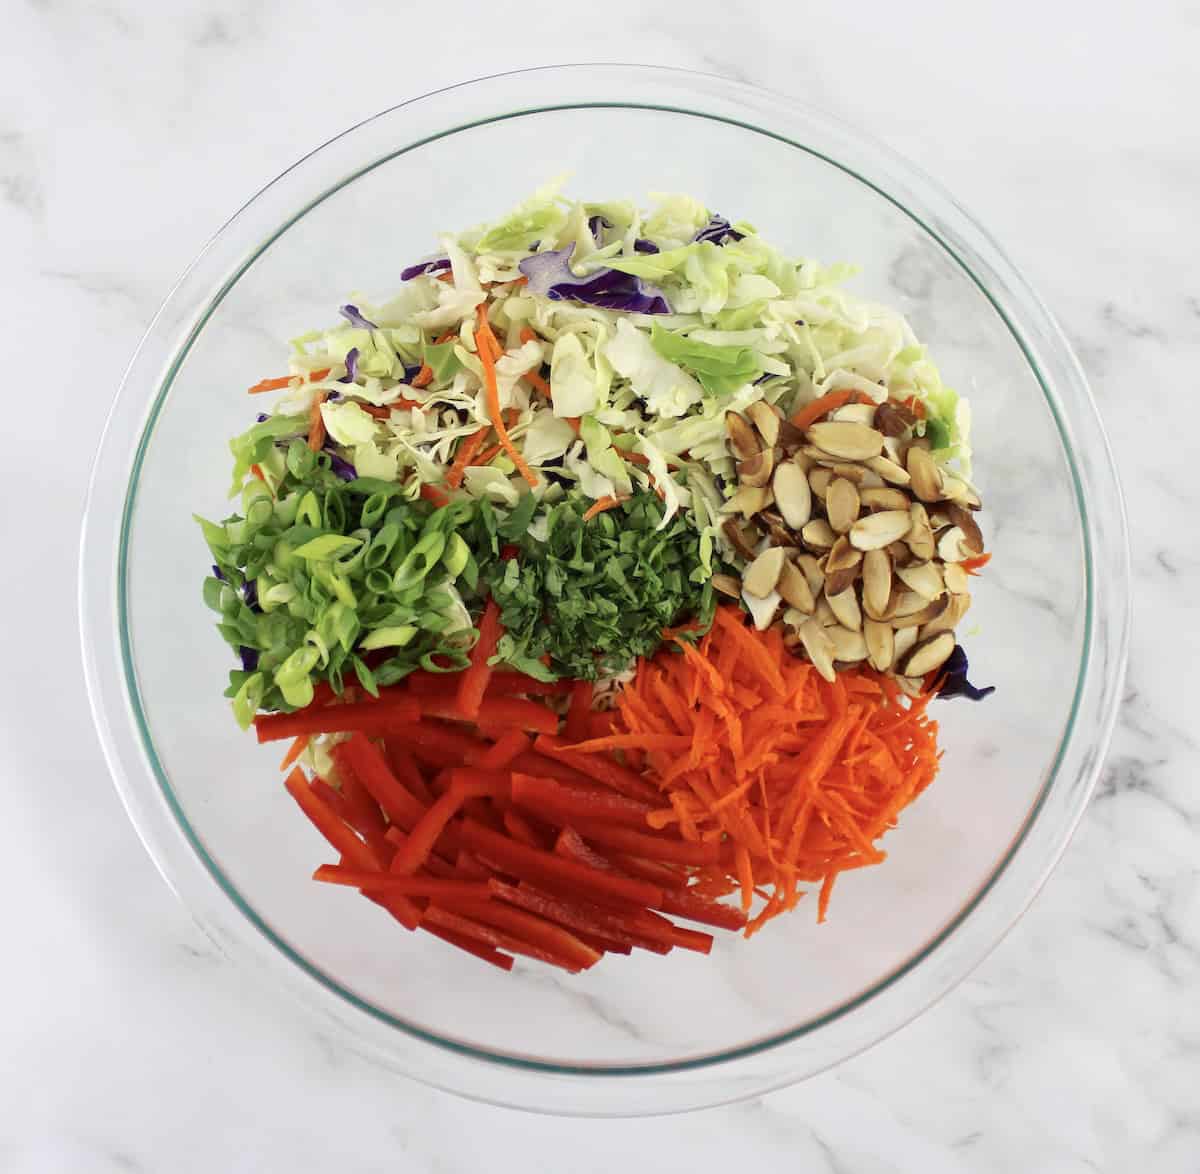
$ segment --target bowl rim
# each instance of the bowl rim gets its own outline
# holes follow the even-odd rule
[[[1115,717],[1128,640],[1128,548],[1123,504],[1110,449],[1081,369],[1053,318],[991,237],[938,184],[888,148],[805,103],[705,73],[637,64],[542,66],[461,82],[400,103],[345,130],[304,156],[243,205],[213,237],[163,302],[129,364],[104,430],[93,467],[81,539],[80,616],[85,672],[93,715],[115,785],[140,836],[163,876],[223,949],[231,948],[227,933],[202,919],[176,883],[179,860],[144,785],[147,772],[167,813],[226,900],[279,953],[338,999],[412,1038],[492,1064],[559,1076],[645,1077],[713,1067],[782,1047],[845,1018],[924,964],[979,909],[1024,846],[1080,732],[1076,724],[1089,692],[1100,688],[1093,745],[1062,828],[1000,928],[948,984],[860,1046],[868,1046],[916,1015],[963,977],[997,944],[1033,898],[1069,840],[1094,785]],[[714,1053],[671,1061],[633,1064],[570,1065],[463,1044],[397,1018],[363,999],[308,961],[264,921],[208,855],[172,791],[141,705],[127,602],[129,537],[142,463],[175,376],[213,313],[241,277],[282,234],[321,202],[393,158],[470,128],[502,120],[581,108],[647,109],[714,120],[780,142],[818,158],[873,190],[936,242],[985,297],[1025,357],[1051,412],[1074,490],[1082,543],[1086,602],[1079,672],[1062,737],[1039,794],[991,875],[922,948],[856,995],[799,1026]],[[450,125],[406,143],[341,176],[283,219],[229,268],[196,314],[182,306],[193,285],[207,283],[218,246],[233,237],[245,214],[332,149],[387,119],[448,94],[478,93],[497,83],[553,74],[557,93],[567,75],[611,82],[631,75],[655,88],[725,105],[725,114],[646,100],[581,100],[531,104]],[[912,208],[862,169],[779,132],[729,115],[740,103],[761,115],[767,105],[839,141],[852,143],[917,190],[946,223]],[[1106,530],[1089,507],[1084,484],[1099,477],[1111,498]],[[1020,330],[992,288],[1013,291],[1031,322]],[[1058,365],[1057,380],[1047,378],[1031,328],[1037,326]],[[1098,683],[1096,636],[1100,618],[1112,626]],[[1096,574],[1100,555],[1124,571],[1115,582],[1102,582]],[[1090,462],[1082,463],[1071,433],[1088,433]],[[114,619],[119,669],[99,654],[111,641]],[[1065,388],[1073,393],[1071,419],[1057,398]],[[104,591],[97,593],[96,568],[106,568]],[[150,405],[134,401],[144,385],[150,387]],[[123,495],[116,489],[113,474],[125,480]],[[120,498],[118,517],[106,508]],[[141,766],[140,785],[134,783],[134,766]]]

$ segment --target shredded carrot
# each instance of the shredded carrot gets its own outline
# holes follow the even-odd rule
[[[911,395],[902,401],[903,405],[911,410],[918,419],[924,419],[926,415],[925,403],[915,395]]]
[[[290,375],[285,377],[280,377],[263,380],[248,389],[248,394],[258,394],[288,388],[294,381],[303,378],[298,375]],[[308,377],[308,382],[315,382],[326,378],[330,372],[330,368],[312,371]]]
[[[422,364],[418,373],[411,381],[411,386],[415,388],[423,388],[429,385],[433,379],[433,370],[426,364]]]
[[[309,448],[314,452],[319,452],[322,448],[325,440],[326,432],[324,421],[320,409],[325,397],[323,393],[318,393],[314,398],[310,409],[308,443]]]
[[[552,398],[551,386],[541,376],[530,370],[521,377],[534,388],[542,393],[548,401]]]
[[[449,496],[444,492],[435,486],[428,484],[422,484],[418,495],[423,499],[429,501],[436,506],[440,507],[449,503]]]
[[[861,394],[851,390],[839,390],[829,392],[801,407],[791,418],[790,423],[797,428],[804,429],[824,416],[848,403],[857,401]]]
[[[622,496],[605,496],[596,500],[584,513],[583,520],[588,521],[599,514],[618,506],[628,499]]]
[[[252,464],[250,467],[250,472],[252,476],[261,481],[266,482],[266,477],[260,465],[256,464]]]
[[[991,552],[985,552],[981,554],[964,560],[959,565],[970,575],[978,575],[979,571],[989,563],[992,557]]]
[[[503,446],[495,444],[482,451],[470,462],[473,467],[490,465],[495,458],[503,451]]]
[[[287,752],[280,765],[280,771],[286,771],[291,767],[305,750],[308,745],[309,738],[307,734],[301,734],[296,737]]]
[[[451,488],[458,488],[462,483],[466,468],[476,463],[475,459],[489,432],[491,427],[485,426],[461,441],[456,452],[453,463],[446,477],[446,484]]]
[[[485,302],[479,308],[479,324],[476,335],[477,350],[484,370],[488,410],[499,441],[522,476],[531,487],[537,487],[538,480],[510,438],[501,413],[494,356],[490,344],[498,345],[487,321]]]
[[[530,327],[526,326],[521,328],[519,335],[519,339],[522,344],[534,341],[540,341],[540,337]]]

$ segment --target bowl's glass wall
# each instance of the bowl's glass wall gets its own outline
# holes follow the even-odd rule
[[[404,149],[341,187],[269,240],[212,311],[176,370],[155,423],[135,490],[129,535],[128,622],[139,693],[155,751],[183,816],[218,871],[273,931],[330,981],[398,1022],[480,1051],[573,1066],[659,1065],[727,1052],[813,1024],[881,983],[920,954],[985,886],[1031,815],[1067,730],[1083,654],[1086,612],[1083,531],[1071,471],[1042,387],[1008,326],[972,277],[911,214],[847,171],[797,146],[711,118],[662,110],[591,108],[521,114]],[[229,437],[249,424],[257,407],[242,389],[284,368],[286,338],[336,319],[336,306],[358,292],[378,302],[395,290],[401,266],[436,248],[434,235],[491,217],[527,195],[530,186],[566,170],[576,195],[644,199],[650,190],[690,192],[730,217],[747,219],[786,252],[859,264],[853,289],[903,308],[951,384],[972,398],[985,534],[995,559],[979,584],[966,638],[977,681],[999,686],[985,705],[956,701],[935,706],[946,752],[941,777],[886,839],[887,863],[840,879],[827,925],[815,925],[815,899],[750,941],[720,939],[710,960],[687,954],[611,960],[584,977],[561,978],[524,965],[505,977],[421,935],[407,935],[367,902],[307,878],[331,854],[284,795],[276,769],[280,752],[237,732],[221,694],[229,657],[199,597],[208,559],[189,513],[224,514]]]

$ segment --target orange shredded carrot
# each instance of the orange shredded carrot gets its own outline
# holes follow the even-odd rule
[[[924,402],[915,395],[911,395],[902,401],[903,406],[908,407],[918,419],[925,419],[926,413]]]
[[[423,388],[429,385],[433,379],[433,370],[426,364],[422,364],[421,368],[411,382],[411,386],[415,388]]]
[[[486,302],[478,307],[479,325],[475,335],[478,354],[484,370],[488,409],[498,440],[522,476],[531,487],[537,487],[538,480],[510,438],[501,413],[495,365],[496,360],[491,347],[498,344],[487,320]]]
[[[831,412],[851,402],[857,402],[862,393],[850,390],[839,390],[829,392],[801,407],[791,418],[790,423],[797,428],[804,429]]]
[[[617,698],[614,733],[571,747],[573,754],[606,753],[634,746],[647,754],[646,776],[665,799],[646,818],[652,834],[721,847],[721,863],[693,879],[692,889],[711,898],[738,891],[747,918],[755,901],[765,902],[745,928],[747,936],[796,905],[806,884],[820,885],[816,915],[825,918],[836,877],[845,870],[869,866],[884,859],[875,842],[894,825],[897,815],[933,780],[938,768],[937,725],[926,716],[927,696],[909,700],[888,680],[867,669],[842,671],[832,683],[821,679],[811,665],[786,655],[778,631],[755,632],[735,606],[718,609],[714,625],[697,645],[676,633],[677,648],[642,664]]]
[[[471,466],[483,466],[490,465],[497,455],[503,450],[503,445],[495,444],[480,452],[471,462]]]
[[[584,513],[583,520],[587,521],[603,512],[610,510],[622,504],[627,498],[620,496],[604,496],[596,500]]]
[[[548,400],[552,399],[551,386],[542,377],[531,370],[525,373],[522,378],[534,388],[542,393]]]
[[[314,452],[319,452],[322,448],[325,440],[326,432],[323,417],[320,410],[321,406],[325,399],[324,393],[318,393],[314,398],[310,409],[308,443],[310,449]]]
[[[458,488],[462,483],[466,468],[475,463],[475,459],[489,432],[491,427],[485,426],[460,442],[452,465],[446,476],[446,484],[451,488]]]
[[[959,565],[970,575],[978,575],[980,570],[990,562],[992,556],[990,552],[985,552],[981,554],[964,560]]]
[[[280,377],[263,380],[248,389],[248,394],[259,394],[289,387],[294,380],[301,379],[299,375],[291,375],[284,377]],[[315,382],[325,378],[330,374],[330,368],[312,371],[308,377],[308,382]]]
[[[519,335],[519,339],[522,344],[534,341],[540,341],[540,337],[530,327],[526,326],[521,328]]]
[[[302,734],[297,737],[289,748],[280,765],[280,771],[287,771],[296,761],[308,746],[308,735]]]

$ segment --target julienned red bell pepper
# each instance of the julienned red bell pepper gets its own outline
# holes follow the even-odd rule
[[[450,768],[461,766],[471,754],[488,749],[487,743],[458,727],[432,720],[421,720],[395,732],[393,739],[419,761],[435,766]]]
[[[270,714],[257,716],[254,721],[258,741],[262,743],[309,734],[357,731],[374,734],[385,734],[419,718],[419,707],[414,699],[402,696],[384,700],[311,707],[288,714]]]
[[[511,955],[502,953],[487,945],[436,924],[423,922],[420,928],[434,936],[462,950],[507,972],[512,970],[514,961]]]
[[[545,843],[535,830],[521,814],[514,810],[508,810],[503,812],[502,818],[503,826],[512,839],[531,847],[541,849],[545,847]]]
[[[530,751],[532,740],[529,735],[517,728],[510,728],[499,737],[490,747],[469,751],[466,760],[467,764],[488,769],[501,769],[507,767],[519,754]]]
[[[397,780],[419,801],[425,805],[432,803],[434,799],[411,754],[397,737],[393,736],[384,740],[384,754],[391,769]]]
[[[574,681],[571,687],[569,704],[565,724],[565,738],[572,743],[583,741],[589,737],[589,717],[591,713],[593,698],[593,684],[585,680]]]
[[[480,900],[487,899],[489,890],[486,882],[461,880],[456,878],[441,878],[401,875],[389,872],[365,871],[337,865],[322,865],[313,872],[313,879],[320,882],[356,888],[364,891],[420,897],[454,897]]]
[[[537,733],[552,733],[558,729],[558,716],[539,701],[515,697],[490,697],[481,700],[473,715],[468,717],[459,707],[461,703],[447,698],[431,697],[421,699],[423,716],[459,721],[474,721],[480,724],[503,728],[514,726]]]
[[[535,740],[534,747],[536,752],[564,763],[586,777],[602,783],[629,798],[660,805],[664,802],[658,790],[641,776],[604,755],[574,753],[566,748],[569,744],[567,740],[551,734],[543,734]]]
[[[354,867],[378,871],[383,864],[373,850],[361,840],[355,832],[343,822],[331,805],[312,790],[308,780],[301,769],[296,767],[285,777],[285,787],[313,824],[334,849]]]
[[[542,851],[519,844],[472,821],[466,821],[461,828],[462,843],[473,851],[485,864],[492,864],[508,874],[532,881],[556,893],[572,896],[586,896],[593,900],[618,900],[646,907],[655,905],[662,899],[662,890],[643,882],[604,873],[546,851]]]
[[[392,823],[406,830],[411,830],[425,814],[426,807],[396,779],[379,749],[363,735],[357,733],[350,738],[334,746],[330,752],[340,771],[344,764],[374,798]]]
[[[510,784],[489,779],[470,779],[455,777],[446,793],[431,806],[410,833],[406,843],[399,848],[391,863],[391,872],[413,874],[422,866],[449,822],[458,812],[466,800],[473,797],[496,796],[507,791]],[[454,772],[459,775],[466,772]]]
[[[716,864],[722,858],[719,844],[677,840],[593,821],[577,820],[572,826],[586,840],[604,847],[620,850],[649,860],[700,866]],[[645,902],[650,906],[655,902]]]
[[[663,900],[655,907],[661,911],[692,921],[728,930],[736,931],[744,929],[747,919],[741,909],[677,889],[664,889]]]
[[[560,825],[584,818],[642,829],[647,827],[646,817],[653,810],[651,806],[597,786],[582,787],[561,783],[551,779],[514,772],[512,776],[512,798],[517,804]]]
[[[532,958],[577,974],[581,967],[564,958],[489,925],[483,924],[473,918],[432,902],[423,914],[422,923],[423,927],[436,927],[448,931],[466,939],[480,942],[495,949]]]
[[[565,928],[528,911],[494,901],[451,897],[438,899],[438,904],[514,936],[565,960],[575,967],[586,969],[600,960],[601,954],[583,943]]]
[[[499,607],[493,599],[489,597],[479,623],[479,637],[470,654],[470,665],[461,675],[457,697],[457,709],[468,718],[478,717],[492,671],[488,661],[495,655],[501,632]]]

